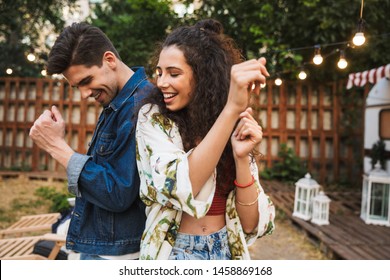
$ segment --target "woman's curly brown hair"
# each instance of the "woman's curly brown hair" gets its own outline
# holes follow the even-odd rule
[[[197,143],[202,140],[211,128],[222,111],[227,101],[230,81],[230,70],[233,65],[243,61],[241,53],[232,39],[223,33],[223,27],[218,21],[211,19],[206,19],[199,22],[192,26],[183,26],[176,29],[169,34],[163,43],[159,45],[154,56],[155,66],[157,63],[158,57],[162,49],[171,46],[175,46],[183,52],[186,61],[193,71],[195,84],[190,104],[180,111],[169,111],[166,107],[164,102],[162,93],[156,88],[152,95],[146,102],[158,105],[160,112],[166,117],[174,121],[177,125],[181,134],[184,147],[186,151],[196,147]],[[234,179],[235,173],[235,167],[231,144],[229,140],[217,167],[217,179],[218,185],[230,188]]]

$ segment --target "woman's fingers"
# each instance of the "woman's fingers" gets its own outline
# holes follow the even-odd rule
[[[251,93],[259,94],[261,87],[260,85],[266,83],[266,78],[269,74],[265,66],[266,59],[262,58],[257,60],[255,59],[250,60],[237,64],[233,65],[231,69],[231,77],[228,104],[234,106],[234,110],[239,112],[245,110],[246,107],[248,107]]]
[[[238,133],[242,128],[245,124],[244,118],[248,118],[254,120],[252,116],[253,112],[252,108],[251,107],[247,107],[245,111],[241,113],[239,117],[240,119],[240,120],[236,126],[235,130],[233,134],[235,137]]]
[[[266,59],[263,57],[259,58],[258,61],[262,64],[261,68],[261,72],[264,73],[262,74],[268,77],[270,76],[270,75],[266,68]]]
[[[249,138],[252,140],[256,140],[260,138],[261,140],[262,136],[262,129],[253,118],[250,114],[248,115],[250,116],[241,118],[236,128],[234,134],[234,138],[235,136],[237,140],[243,140]]]
[[[259,87],[259,83],[264,83],[269,74],[265,66],[265,58],[260,58],[259,60],[251,59],[253,60],[246,61],[239,64],[233,65],[231,73],[233,78],[239,83],[244,85],[245,83],[250,89],[254,83],[255,87]]]

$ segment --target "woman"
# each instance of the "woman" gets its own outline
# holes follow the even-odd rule
[[[141,180],[140,195],[147,207],[147,221],[141,244],[141,259],[250,259],[247,246],[255,241],[257,237],[270,233],[273,229],[274,207],[261,187],[253,154],[262,138],[262,130],[252,116],[248,107],[251,91],[259,92],[259,85],[265,82],[267,72],[264,59],[242,62],[241,56],[232,39],[224,35],[221,24],[213,20],[203,20],[192,26],[180,27],[170,33],[158,51],[159,55],[156,69],[157,79],[157,88],[148,101],[140,110],[136,133],[137,145],[137,163]]]

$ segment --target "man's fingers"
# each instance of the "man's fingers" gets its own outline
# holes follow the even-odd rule
[[[54,105],[53,105],[51,110],[52,114],[53,120],[56,121],[62,120],[62,116],[60,112],[56,106]]]

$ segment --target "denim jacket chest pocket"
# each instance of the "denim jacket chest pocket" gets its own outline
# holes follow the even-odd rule
[[[95,147],[95,151],[97,155],[102,156],[107,156],[113,153],[115,145],[116,135],[115,133],[106,133],[102,132],[99,136]]]

